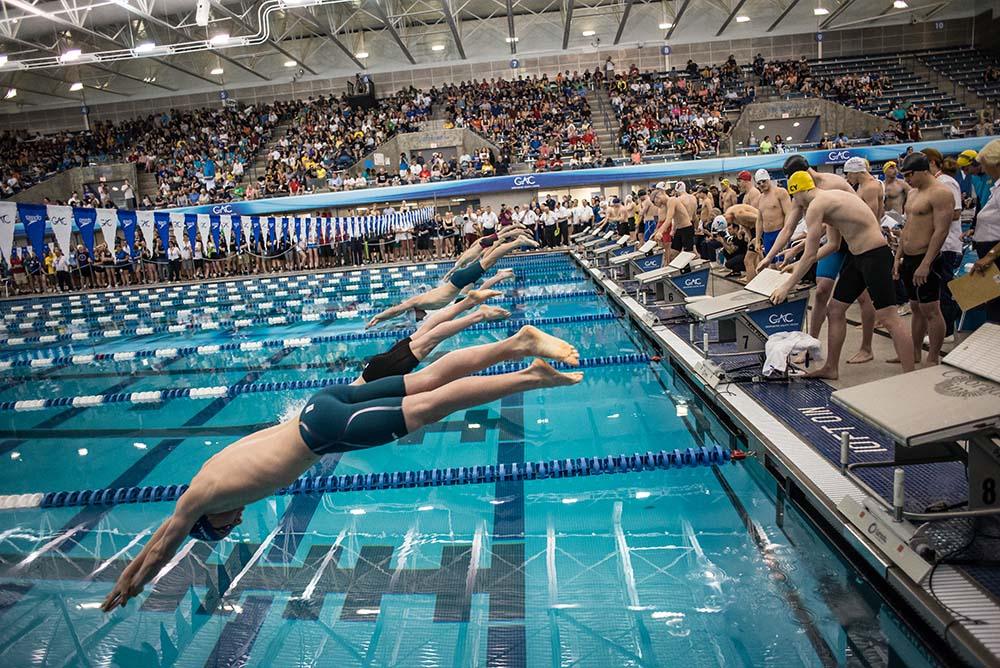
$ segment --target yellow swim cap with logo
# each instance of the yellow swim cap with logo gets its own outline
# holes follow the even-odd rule
[[[809,173],[804,171],[795,172],[788,180],[787,185],[788,194],[792,195],[796,193],[811,190],[815,188],[815,184],[813,179]]]

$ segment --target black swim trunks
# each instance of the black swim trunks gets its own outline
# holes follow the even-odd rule
[[[694,226],[693,225],[676,230],[675,231],[671,240],[671,249],[679,251],[693,252],[694,248],[695,232]]]
[[[925,304],[940,300],[942,280],[942,260],[940,254],[931,264],[926,282],[922,285],[916,286],[913,280],[914,273],[925,258],[925,254],[917,255],[904,255],[900,265],[899,275],[902,280],[909,300]]]
[[[625,235],[630,234],[634,231],[634,227],[630,220],[616,222],[616,228],[618,235]]]
[[[312,396],[299,415],[299,427],[300,435],[307,446],[317,455],[361,449],[391,442],[407,434],[402,404],[405,393],[405,384],[402,376],[394,376],[357,386],[347,385],[335,385],[324,389]]]
[[[411,338],[407,337],[394,344],[388,351],[371,357],[362,372],[362,377],[367,383],[390,376],[402,376],[409,373],[418,366],[420,361],[413,355],[411,347]]]
[[[852,304],[867,289],[876,310],[896,305],[894,281],[892,275],[894,260],[892,252],[886,244],[858,255],[848,253],[840,270],[832,298],[846,304]]]

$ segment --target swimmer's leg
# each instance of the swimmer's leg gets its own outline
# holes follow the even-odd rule
[[[514,273],[513,269],[506,268],[498,271],[497,273],[483,281],[483,282],[479,289],[482,290],[486,290],[500,282],[510,279],[514,277]]]
[[[484,249],[478,242],[474,242],[470,247],[463,252],[443,278],[441,282],[447,282],[450,277],[454,272],[470,263],[480,256]]]
[[[484,271],[491,267],[504,256],[521,247],[538,248],[539,244],[535,241],[526,237],[521,236],[512,241],[501,244],[495,245],[480,259],[480,263]]]
[[[868,362],[874,359],[872,346],[876,317],[875,309],[867,290],[859,296],[857,301],[861,310],[862,330],[862,341],[858,352],[851,358],[847,360],[847,364],[859,364]]]
[[[462,349],[450,352],[425,368],[404,376],[407,395],[426,392],[501,362],[519,360],[528,357],[543,357],[564,362],[575,366],[579,364],[579,354],[576,348],[564,341],[530,326],[525,326],[516,334],[502,341]]]
[[[444,283],[433,288],[424,293],[411,297],[396,305],[383,310],[369,321],[365,328],[369,328],[380,322],[394,318],[408,311],[417,309],[428,310],[441,308],[451,302],[458,293],[459,288],[449,283]]]
[[[438,421],[456,411],[492,402],[514,393],[543,388],[570,385],[580,382],[583,376],[582,372],[560,373],[542,360],[536,359],[528,368],[521,371],[494,376],[461,378],[428,391],[406,396],[402,403],[403,414],[407,431],[411,432],[421,427]]]
[[[431,329],[418,339],[414,336],[411,340],[410,348],[413,355],[418,361],[424,360],[437,345],[467,328],[477,324],[495,320],[500,320],[510,316],[508,311],[502,308],[484,305],[471,314],[442,323]],[[469,298],[458,303],[470,302]]]

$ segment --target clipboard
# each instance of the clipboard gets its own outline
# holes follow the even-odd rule
[[[952,295],[963,311],[968,311],[987,302],[1000,297],[1000,271],[995,264],[991,264],[984,274],[971,273],[953,280],[947,283]]]

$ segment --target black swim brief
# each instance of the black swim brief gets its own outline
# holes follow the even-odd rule
[[[942,280],[942,260],[940,254],[932,263],[925,283],[919,286],[915,285],[913,279],[914,273],[925,258],[925,253],[916,255],[904,255],[900,265],[899,273],[902,280],[909,300],[925,304],[940,300]]]
[[[468,265],[460,269],[455,270],[448,279],[452,285],[460,290],[477,281],[485,271],[478,259]]]
[[[832,298],[846,304],[852,304],[867,289],[876,310],[896,305],[895,288],[892,273],[894,261],[893,255],[887,244],[857,255],[848,252],[840,271]]]
[[[693,252],[694,248],[694,225],[675,230],[670,245],[671,249],[679,251]]]
[[[408,374],[419,365],[419,361],[412,353],[410,337],[406,337],[395,344],[386,352],[376,355],[369,359],[362,372],[362,378],[368,383],[390,376],[402,376]]]
[[[328,387],[313,395],[299,415],[299,427],[300,435],[307,446],[317,455],[361,449],[391,442],[407,434],[402,404],[405,393],[405,384],[402,376],[392,376],[361,385],[336,385]]]

